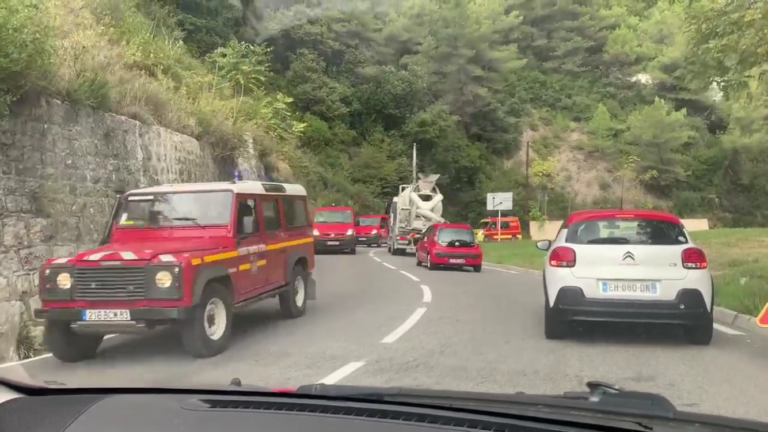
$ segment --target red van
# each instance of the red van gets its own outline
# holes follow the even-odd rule
[[[316,252],[331,251],[345,251],[351,254],[356,254],[356,240],[354,226],[354,213],[351,207],[337,206],[330,206],[316,208],[314,213],[313,224],[314,248]]]
[[[416,264],[421,267],[424,262],[429,270],[433,270],[439,267],[472,267],[475,272],[481,272],[482,268],[483,252],[476,240],[472,228],[469,224],[457,223],[434,223],[424,233],[422,239],[418,244],[416,250]]]
[[[363,245],[380,247],[387,240],[389,231],[389,216],[380,214],[361,215],[356,219],[354,229],[358,245]]]

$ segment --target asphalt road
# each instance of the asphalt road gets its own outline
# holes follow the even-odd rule
[[[543,334],[543,297],[539,275],[485,267],[482,273],[449,270],[431,271],[415,266],[415,258],[390,256],[385,250],[361,248],[356,256],[324,255],[317,257],[318,300],[309,304],[306,316],[295,320],[280,319],[276,300],[269,300],[236,319],[232,347],[216,358],[197,360],[186,356],[173,330],[140,337],[117,336],[106,340],[96,359],[76,364],[63,364],[49,356],[0,367],[0,376],[26,376],[38,382],[55,381],[75,386],[225,386],[235,376],[247,384],[282,387],[319,382],[368,385],[392,385],[504,392],[558,393],[583,389],[587,380],[605,380],[630,389],[661,392],[682,409],[768,421],[761,385],[768,376],[768,339],[716,325],[715,338],[709,347],[688,346],[676,328],[636,328],[614,325],[583,329],[574,338],[563,341],[546,341]]]

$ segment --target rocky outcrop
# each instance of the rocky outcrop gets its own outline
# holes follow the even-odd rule
[[[126,118],[78,108],[51,99],[41,99],[15,106],[10,120],[0,123],[0,363],[17,360],[16,343],[21,323],[31,318],[31,310],[39,305],[36,270],[47,257],[69,256],[95,245],[102,234],[114,202],[116,188],[128,189],[164,183],[230,180],[235,169],[254,175],[264,172],[252,152],[236,159],[215,158],[207,147],[192,138],[160,127],[148,126]]]

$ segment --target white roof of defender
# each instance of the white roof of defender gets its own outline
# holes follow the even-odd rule
[[[302,186],[297,184],[277,183],[245,180],[234,182],[217,182],[195,183],[166,184],[128,191],[126,195],[153,193],[195,192],[228,190],[240,194],[271,194],[282,195],[303,196],[307,195],[306,189]],[[264,185],[279,185],[285,187],[285,192],[271,192],[266,190]]]

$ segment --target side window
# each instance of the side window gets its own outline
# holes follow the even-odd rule
[[[279,231],[281,227],[280,216],[277,200],[272,199],[266,199],[261,202],[262,215],[264,226],[264,230],[267,232]]]
[[[254,234],[259,232],[258,220],[256,217],[256,205],[254,199],[242,198],[237,198],[237,236]]]
[[[490,223],[487,229],[491,230],[495,230],[497,229],[497,225],[496,221],[494,221]]]
[[[383,218],[381,219],[380,228],[387,228],[388,226],[388,222],[386,218]]]
[[[509,229],[510,227],[510,223],[507,221],[503,221],[501,224],[501,228],[502,230]]]
[[[303,198],[287,197],[282,198],[283,210],[286,226],[288,228],[304,227],[308,225],[306,203]]]

